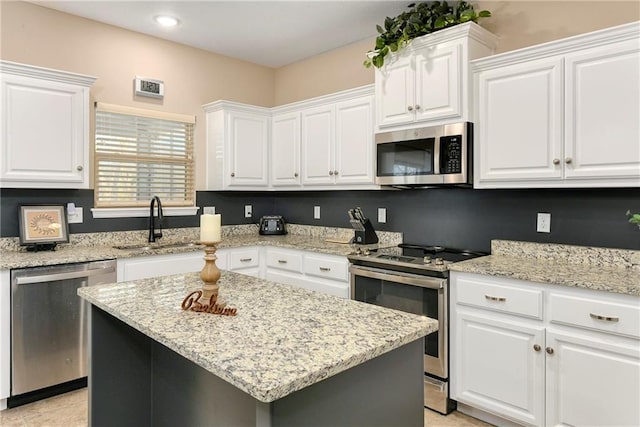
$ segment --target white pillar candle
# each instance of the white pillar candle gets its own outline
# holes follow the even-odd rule
[[[221,214],[202,214],[200,221],[200,242],[217,242],[221,241]]]

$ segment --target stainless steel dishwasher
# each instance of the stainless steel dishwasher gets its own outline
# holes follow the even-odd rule
[[[87,376],[87,320],[88,306],[77,294],[77,288],[116,281],[116,260],[90,262],[11,270],[11,397],[82,378]]]

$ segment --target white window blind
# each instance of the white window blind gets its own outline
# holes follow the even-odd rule
[[[195,206],[194,147],[194,131],[195,117],[96,103],[95,136],[95,175],[94,186],[96,207],[125,207],[148,206],[152,197],[156,195],[160,197],[164,206]]]

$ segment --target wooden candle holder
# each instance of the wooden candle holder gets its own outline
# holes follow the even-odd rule
[[[204,283],[202,288],[203,293],[200,299],[201,303],[206,304],[210,301],[212,296],[215,296],[217,301],[219,286],[217,282],[220,278],[221,274],[215,262],[218,259],[215,253],[217,249],[215,246],[221,242],[200,242],[205,246],[204,250],[205,254],[204,258],[205,264],[200,274],[201,279]]]

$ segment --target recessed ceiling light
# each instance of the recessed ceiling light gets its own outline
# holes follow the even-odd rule
[[[177,20],[179,19],[170,16],[164,15],[159,15],[154,18],[155,21],[162,26],[167,27],[172,27],[177,25],[179,21]]]

